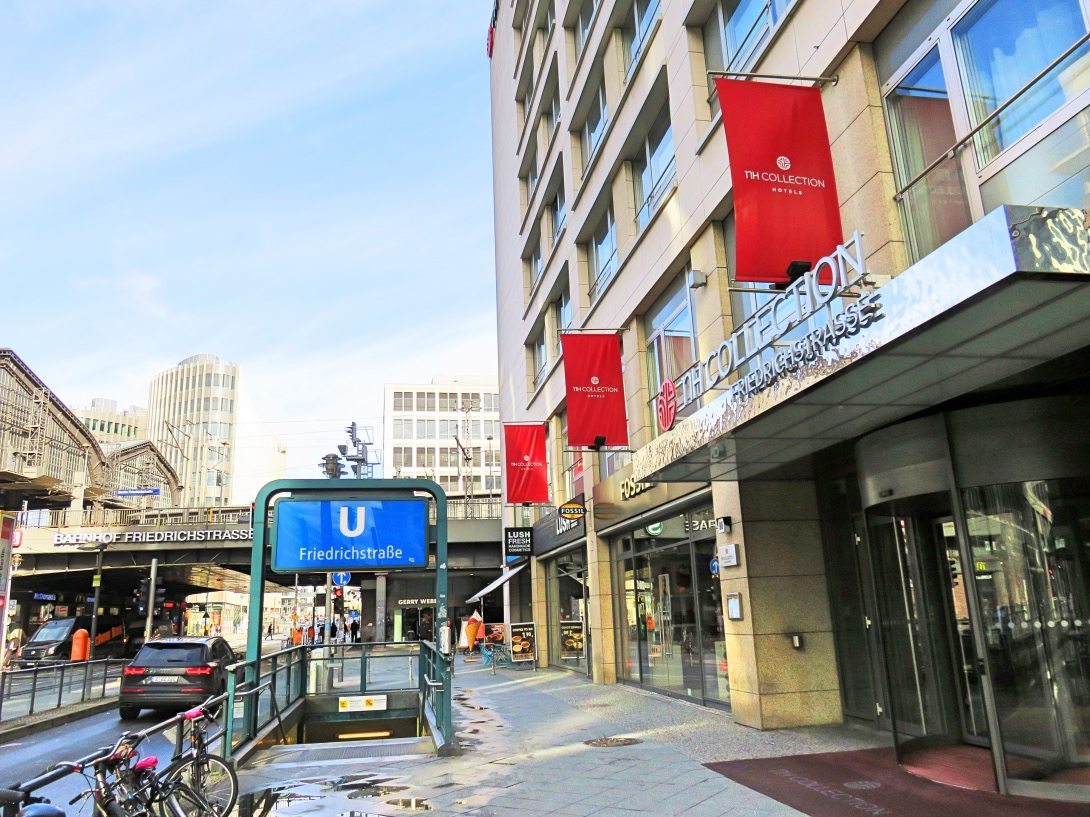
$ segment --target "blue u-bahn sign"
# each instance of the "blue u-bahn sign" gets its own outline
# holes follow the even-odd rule
[[[285,499],[275,504],[275,538],[272,544],[272,571],[285,573],[347,571],[365,569],[421,569],[427,565],[427,500],[307,500]]]

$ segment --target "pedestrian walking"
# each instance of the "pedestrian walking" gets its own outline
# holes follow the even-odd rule
[[[337,632],[337,627],[335,622],[331,622],[330,627],[330,641],[331,643],[336,640]]]
[[[271,640],[273,637],[273,625],[270,621],[267,628],[267,638]]]
[[[359,639],[359,623],[357,620],[353,619],[350,626],[351,640],[352,643],[358,643]]]

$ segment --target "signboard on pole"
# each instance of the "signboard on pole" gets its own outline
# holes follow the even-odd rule
[[[525,623],[511,623],[510,629],[512,662],[518,662],[536,661],[536,625],[532,622]]]
[[[278,573],[319,572],[326,573],[364,569],[387,569],[422,568],[427,565],[427,504],[425,500],[306,500],[284,499],[275,505],[276,526],[272,549],[271,569]]]
[[[532,553],[533,533],[533,527],[505,527],[504,532],[504,541],[505,563],[511,563],[525,557],[529,557]]]

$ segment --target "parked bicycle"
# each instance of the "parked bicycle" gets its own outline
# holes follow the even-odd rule
[[[209,706],[212,700],[141,732],[124,733],[114,744],[77,761],[56,764],[39,777],[7,789],[0,789],[0,817],[64,817],[64,812],[34,792],[70,774],[82,774],[88,782],[88,788],[70,801],[69,806],[88,796],[93,800],[95,817],[227,817],[237,801],[238,789],[237,775],[225,759],[209,751],[208,724],[216,720]],[[164,770],[159,770],[157,756],[141,757],[138,748],[147,738],[175,724],[184,732],[180,744],[188,738],[188,746],[176,753]]]
[[[490,666],[492,674],[495,675],[497,666],[512,666],[512,660],[511,656],[505,645],[493,643],[485,643],[482,647],[482,661],[483,665]]]

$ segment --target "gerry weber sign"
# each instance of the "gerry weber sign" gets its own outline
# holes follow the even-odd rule
[[[738,377],[728,388],[734,400],[748,398],[771,386],[784,376],[815,360],[846,338],[858,333],[883,317],[880,295],[875,291],[848,292],[863,282],[867,275],[861,233],[857,230],[850,240],[825,257],[747,319],[713,351],[674,381],[676,398],[669,388],[660,393],[660,401],[670,401],[672,411],[658,411],[660,424],[667,418],[672,422],[674,415],[739,370],[744,365],[752,362],[748,372]],[[785,341],[785,336],[807,323],[814,327],[802,337],[792,341]],[[837,299],[847,296],[853,300],[840,308]],[[777,346],[771,356],[763,353]]]

